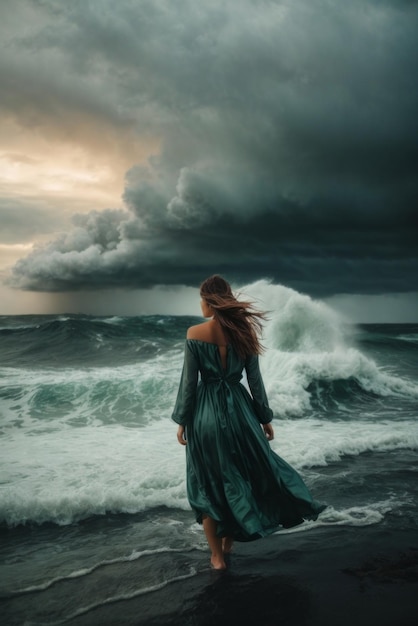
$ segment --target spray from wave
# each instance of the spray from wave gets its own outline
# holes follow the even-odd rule
[[[271,406],[278,416],[302,416],[319,404],[322,410],[330,406],[335,407],[343,402],[348,406],[348,401],[356,396],[365,399],[380,396],[397,396],[413,399],[418,398],[418,386],[412,381],[404,379],[386,372],[352,345],[354,335],[343,318],[322,302],[316,301],[289,288],[279,285],[273,285],[264,279],[247,286],[243,290],[268,312],[269,320],[265,327],[264,342],[267,349],[261,361],[261,365]]]

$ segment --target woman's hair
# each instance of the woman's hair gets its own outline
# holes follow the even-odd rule
[[[251,354],[260,354],[263,349],[259,340],[259,334],[262,328],[261,320],[265,319],[265,314],[255,310],[251,302],[237,300],[228,282],[219,275],[213,275],[204,281],[200,287],[200,295],[213,310],[215,319],[219,322],[226,338],[233,346],[239,356],[244,359]]]

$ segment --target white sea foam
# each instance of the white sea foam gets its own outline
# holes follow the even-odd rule
[[[383,520],[385,515],[389,512],[400,507],[403,503],[394,499],[389,499],[361,506],[354,506],[346,509],[338,510],[331,506],[327,507],[316,521],[307,521],[300,525],[289,529],[281,529],[274,534],[289,534],[301,532],[306,532],[315,528],[326,526],[351,526],[360,527],[372,525],[379,523]]]
[[[178,445],[175,438],[175,424],[166,419],[140,429],[134,429],[121,426],[88,426],[34,435],[20,430],[0,440],[0,471],[3,483],[0,487],[0,520],[12,526],[30,521],[39,523],[50,521],[60,524],[66,524],[95,515],[102,515],[108,512],[121,513],[134,513],[161,506],[188,510],[185,481],[186,470],[184,448]],[[272,443],[272,448],[298,470],[337,462],[345,455],[358,455],[366,451],[386,451],[406,448],[418,450],[418,435],[416,423],[410,421],[396,422],[396,428],[386,423],[352,422],[327,422],[313,419],[275,421],[276,438]]]
[[[30,429],[34,432],[49,429],[59,430],[65,426],[80,426],[89,424],[118,423],[140,426],[168,415],[173,408],[182,362],[181,349],[171,351],[168,355],[158,355],[151,361],[145,361],[119,367],[18,369],[7,367],[0,368],[0,377],[1,387],[7,390],[1,399],[1,427],[3,432],[16,427]]]
[[[0,468],[3,480],[0,490],[0,519],[10,524],[51,521],[61,524],[107,512],[137,512],[161,505],[186,508],[184,451],[175,441],[175,426],[170,419],[181,371],[183,341],[167,352],[146,361],[116,367],[20,369],[0,367],[0,380],[2,389],[1,414],[3,435],[0,440]],[[265,334],[266,353],[260,361],[270,401],[276,417],[276,438],[272,443],[272,448],[298,469],[338,462],[346,455],[358,455],[366,451],[383,451],[418,447],[417,421],[396,416],[396,422],[382,419],[383,412],[378,408],[373,415],[351,413],[348,421],[313,418],[309,385],[314,382],[356,381],[363,390],[379,396],[418,399],[418,386],[383,369],[353,346],[345,331],[344,321],[324,304],[282,286],[260,281],[248,287],[249,294],[258,301],[260,308],[271,310]]]
[[[414,343],[418,343],[418,334],[402,334],[397,336],[397,339],[401,339],[400,340]]]
[[[65,581],[84,577],[89,575],[98,569],[111,565],[135,561],[143,557],[152,556],[169,553],[184,553],[193,549],[193,547],[188,549],[184,548],[171,548],[167,546],[150,550],[150,549],[139,551],[133,551],[130,555],[101,561],[90,567],[82,568],[61,576],[57,576],[42,583],[7,592],[4,597],[12,597],[40,591],[44,591],[57,584]]]
[[[105,322],[103,323],[112,324],[119,324],[119,323],[124,321],[125,318],[118,316],[111,316],[113,317],[105,318],[97,318],[93,321]]]
[[[196,576],[198,572],[195,568],[189,566],[187,573],[171,577],[154,584],[130,592],[107,597],[103,599],[85,606],[81,607],[72,613],[62,619],[52,622],[48,622],[48,626],[53,626],[65,623],[69,621],[80,617],[91,611],[113,603],[129,600],[161,589],[172,583],[181,581]]]
[[[266,311],[268,316],[265,335],[266,343],[268,348],[291,352],[309,352],[313,353],[331,351],[345,345],[344,319],[321,301],[316,301],[309,297],[283,285],[276,285],[264,280],[260,280],[244,288],[244,292],[248,293],[248,297],[256,301],[257,306]]]
[[[63,424],[76,425],[119,423],[132,426],[141,425],[169,416],[174,404],[182,363],[182,341],[170,350],[151,359],[117,367],[19,369],[7,367],[0,368],[1,387],[6,390],[1,400],[2,429],[23,427],[38,431],[48,428],[62,428]],[[418,399],[418,384],[395,375],[380,367],[372,360],[350,345],[350,338],[346,336],[344,322],[323,303],[317,302],[290,289],[261,281],[251,286],[251,292],[258,300],[260,305],[271,309],[270,318],[265,331],[265,342],[267,349],[260,362],[270,403],[276,416],[284,417],[304,416],[312,410],[310,384],[318,382],[355,381],[363,391],[380,396],[391,396],[413,400]],[[349,411],[353,404],[347,399],[345,407]]]
[[[178,342],[171,350],[147,360],[139,359],[137,363],[112,367],[20,369],[8,367],[0,368],[1,396],[1,423],[4,433],[9,428],[31,428],[34,433],[49,429],[61,429],[64,425],[77,426],[116,423],[133,426],[143,425],[169,416],[173,407],[181,370],[183,342]],[[311,385],[319,381],[324,384],[336,381],[356,382],[361,390],[380,396],[391,396],[413,400],[418,399],[418,385],[413,381],[402,378],[382,368],[351,345],[351,338],[347,335],[345,321],[324,304],[283,286],[270,284],[266,281],[258,281],[247,288],[260,307],[270,310],[270,318],[265,329],[265,343],[267,349],[260,362],[270,403],[276,416],[284,417],[304,416],[311,412]],[[350,411],[354,404],[346,397],[344,409]],[[120,318],[113,317],[106,321],[118,323]],[[341,401],[335,396],[335,405]]]
[[[260,307],[269,311],[269,320],[265,326],[264,341],[267,350],[260,362],[271,406],[277,415],[302,415],[310,409],[310,395],[307,389],[312,382],[319,381],[356,380],[363,390],[383,396],[398,396],[418,399],[418,386],[415,382],[404,379],[383,370],[372,360],[350,345],[351,341],[344,319],[323,303],[281,285],[273,285],[262,279],[246,288],[248,292],[257,302]]]
[[[39,328],[41,324],[37,323],[35,324],[30,324],[10,325],[0,326],[0,331],[5,330],[10,331],[25,330],[31,328]]]
[[[282,421],[278,420],[274,422],[276,437],[271,443],[272,449],[298,468],[320,466],[340,461],[343,456],[348,455],[357,456],[368,451],[387,451],[401,449],[418,449],[418,426],[415,420],[405,421],[394,424],[387,421],[371,422],[358,420],[346,422],[326,422],[322,420],[312,418],[307,420],[299,421],[290,420]]]

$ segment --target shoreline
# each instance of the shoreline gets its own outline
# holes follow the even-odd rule
[[[212,626],[228,626],[232,624],[270,626],[274,625],[345,626],[368,626],[376,624],[380,626],[413,626],[418,620],[418,540],[411,531],[395,533],[382,529],[376,534],[376,527],[357,529],[349,528],[318,529],[305,534],[277,535],[248,544],[240,544],[229,558],[229,569],[224,573],[203,570],[195,577],[174,583],[146,598],[136,598],[122,619],[118,607],[107,622],[102,612],[93,619],[89,617],[73,623],[78,626],[122,624],[129,626]],[[318,549],[318,538],[328,545]],[[383,562],[387,564],[386,570],[380,566]],[[339,545],[344,537],[345,546]],[[387,546],[389,534],[391,546]],[[209,560],[209,552],[203,558]]]
[[[234,623],[262,626],[284,625],[329,626],[394,626],[413,626],[418,620],[418,541],[415,529],[393,530],[385,524],[363,527],[322,527],[303,532],[278,534],[250,543],[235,544],[226,573],[215,572],[209,568],[209,551],[195,550],[145,557],[140,561],[114,564],[100,569],[84,579],[65,580],[41,592],[18,595],[1,601],[2,623],[8,626],[67,624],[71,626],[203,626],[226,626]],[[161,581],[169,570],[174,582],[147,587],[151,571]]]

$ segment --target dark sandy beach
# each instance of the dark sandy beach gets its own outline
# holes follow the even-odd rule
[[[385,534],[368,533],[368,529],[335,529],[332,533],[318,531],[323,535],[324,545],[320,551],[310,549],[311,541],[317,545],[318,536],[298,536],[274,537],[255,544],[240,545],[230,560],[230,569],[225,575],[205,570],[194,578],[176,583],[145,598],[141,597],[129,602],[106,607],[75,621],[79,625],[104,624],[184,625],[197,626],[240,624],[281,625],[285,624],[336,625],[410,625],[418,623],[418,541],[413,536],[400,534],[398,547],[390,549],[386,546]]]
[[[150,576],[151,568],[164,568],[164,560],[145,556],[138,561],[102,566],[85,579],[59,581],[41,593],[30,593],[3,600],[1,605],[2,623],[6,626],[63,623],[80,626],[105,625],[153,626],[172,625],[205,626],[234,624],[340,626],[348,625],[411,626],[418,622],[418,543],[416,533],[401,530],[398,534],[371,526],[359,528],[338,527],[313,529],[308,532],[275,535],[253,543],[239,544],[229,559],[229,570],[222,574],[208,569],[208,553],[198,550],[168,554],[167,568],[178,567],[178,580],[157,589],[135,595],[143,586],[144,575]],[[197,572],[188,578],[189,571]]]

